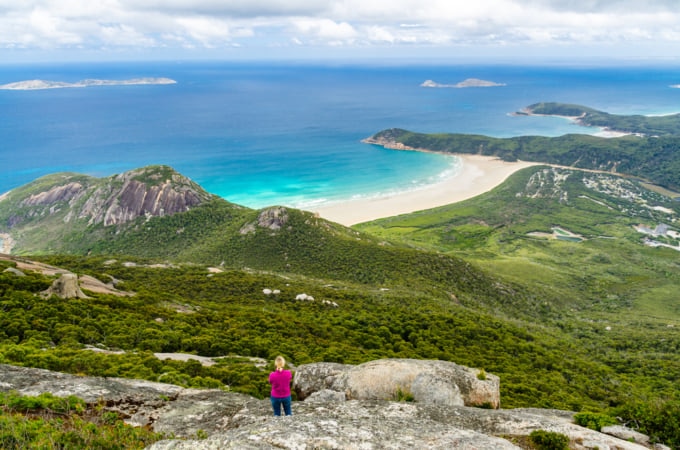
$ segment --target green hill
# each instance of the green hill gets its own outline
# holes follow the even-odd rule
[[[675,114],[659,116],[629,115],[616,115],[579,105],[550,102],[529,105],[523,112],[529,114],[551,115],[560,116],[575,117],[578,123],[585,126],[603,127],[615,131],[653,136],[676,135],[680,134],[680,114]]]
[[[648,189],[636,181],[612,175],[557,168],[531,167],[519,172],[491,192],[463,202],[412,214],[379,220],[354,227],[363,231],[420,248],[445,252],[474,262],[491,272],[515,281],[541,287],[569,305],[600,309],[657,309],[656,316],[661,320],[679,320],[680,311],[676,296],[680,234],[680,203]],[[654,230],[661,224],[668,232],[654,235]],[[658,306],[654,308],[639,299],[648,299]],[[649,231],[646,235],[635,229],[641,226]]]

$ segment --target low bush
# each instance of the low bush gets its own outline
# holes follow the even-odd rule
[[[575,423],[582,426],[592,429],[596,431],[601,431],[602,427],[610,425],[614,425],[618,423],[616,419],[606,414],[589,412],[582,412],[575,414],[574,419]]]
[[[542,430],[535,430],[529,434],[529,439],[536,448],[540,450],[568,450],[569,438],[564,434]]]

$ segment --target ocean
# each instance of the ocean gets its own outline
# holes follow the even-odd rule
[[[0,65],[0,85],[34,79],[73,83],[85,79],[126,80],[145,77],[167,77],[178,83],[165,85],[126,85],[36,90],[0,90],[0,194],[49,173],[67,171],[103,177],[150,164],[168,164],[206,189],[232,202],[255,208],[282,205],[311,209],[314,205],[357,197],[378,196],[417,188],[457,174],[459,161],[454,157],[434,154],[395,151],[361,143],[362,139],[386,128],[398,127],[421,132],[451,132],[483,134],[499,137],[523,135],[555,136],[567,133],[596,133],[598,129],[587,129],[560,118],[514,116],[510,114],[536,102],[551,101],[580,104],[618,114],[664,114],[680,112],[680,89],[670,86],[680,83],[677,67],[608,66],[383,65],[196,62]],[[452,85],[469,78],[493,81],[502,87],[428,88],[419,86],[426,80]]]

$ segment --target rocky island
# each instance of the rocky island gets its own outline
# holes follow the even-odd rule
[[[147,78],[138,78],[126,80],[89,79],[78,81],[73,83],[58,81],[39,80],[39,79],[21,81],[2,85],[0,85],[0,89],[9,90],[39,90],[61,88],[78,88],[96,86],[116,86],[139,85],[161,85],[176,84],[175,80],[168,78],[159,78],[149,77]]]
[[[491,81],[474,78],[469,78],[455,84],[444,84],[438,83],[432,80],[427,80],[423,82],[420,86],[430,88],[458,88],[481,87],[492,87],[505,86],[505,83],[499,83]]]

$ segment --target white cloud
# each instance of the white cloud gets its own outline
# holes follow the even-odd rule
[[[64,48],[91,49],[119,47],[170,48],[272,47],[337,46],[439,46],[443,47],[468,46],[500,47],[558,45],[562,47],[644,45],[670,50],[680,42],[680,11],[675,0],[588,0],[574,1],[552,0],[477,0],[464,2],[447,0],[89,0],[0,0],[0,48]]]
[[[342,41],[346,42],[350,42],[356,38],[358,34],[356,30],[347,22],[337,22],[327,19],[300,18],[292,19],[292,23],[296,31],[300,34],[306,35],[314,38],[318,38],[332,42],[337,43]]]
[[[158,44],[156,40],[141,33],[128,25],[117,25],[102,25],[99,29],[99,35],[103,43],[112,46],[121,46],[128,47],[133,46],[152,47]]]
[[[179,34],[185,34],[195,41],[199,42],[206,47],[210,47],[217,44],[229,41],[230,37],[229,25],[222,21],[208,17],[178,17],[175,21],[181,30]]]

